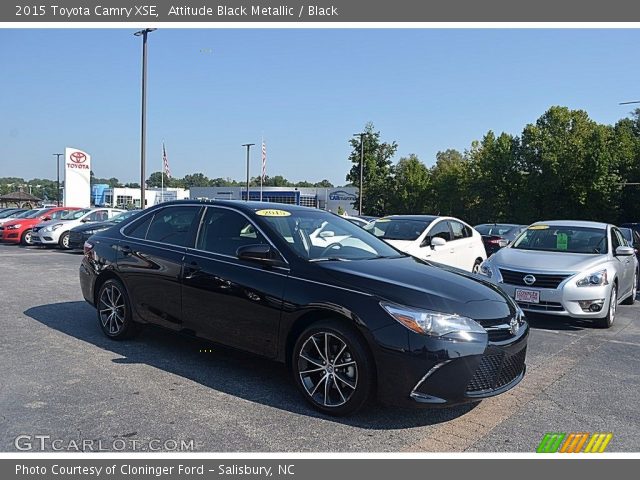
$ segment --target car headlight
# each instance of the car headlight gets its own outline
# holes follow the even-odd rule
[[[607,273],[606,269],[593,272],[578,280],[575,284],[579,287],[592,286],[598,286],[607,285],[608,283]]]
[[[45,231],[50,232],[54,231],[63,226],[63,224],[61,223],[53,225],[49,226],[48,226],[43,229]]]
[[[18,229],[21,227],[21,224],[13,224],[15,225],[10,225],[6,227],[7,230],[11,230]]]
[[[482,262],[479,269],[479,273],[480,273],[489,277],[490,279],[493,275],[490,264],[486,261],[483,261],[485,262]]]
[[[472,319],[454,314],[450,314],[412,308],[384,302],[379,304],[397,321],[410,330],[416,333],[438,337],[442,337],[457,338],[465,340],[471,340],[474,338],[469,334],[482,334],[486,335],[486,330]]]

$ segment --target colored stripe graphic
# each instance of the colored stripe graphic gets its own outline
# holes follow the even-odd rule
[[[596,433],[592,434],[584,432],[566,434],[557,432],[547,432],[536,449],[536,453],[603,453],[612,439],[613,433]],[[586,448],[582,449],[586,443]]]

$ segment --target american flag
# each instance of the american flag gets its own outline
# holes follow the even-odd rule
[[[170,170],[167,156],[165,146],[163,141],[163,163],[164,173],[169,180],[171,178],[171,174]]]
[[[266,145],[263,139],[262,144],[262,180],[264,181],[266,177]]]

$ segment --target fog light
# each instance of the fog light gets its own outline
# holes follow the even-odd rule
[[[599,312],[602,308],[604,303],[604,299],[597,299],[593,300],[580,301],[578,302],[582,310],[586,312]]]

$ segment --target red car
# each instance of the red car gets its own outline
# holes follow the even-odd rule
[[[60,218],[70,212],[79,209],[75,207],[51,207],[32,211],[32,215],[21,218],[17,218],[0,226],[0,241],[10,243],[28,245],[32,245],[31,236],[31,231],[34,226],[41,222]]]

